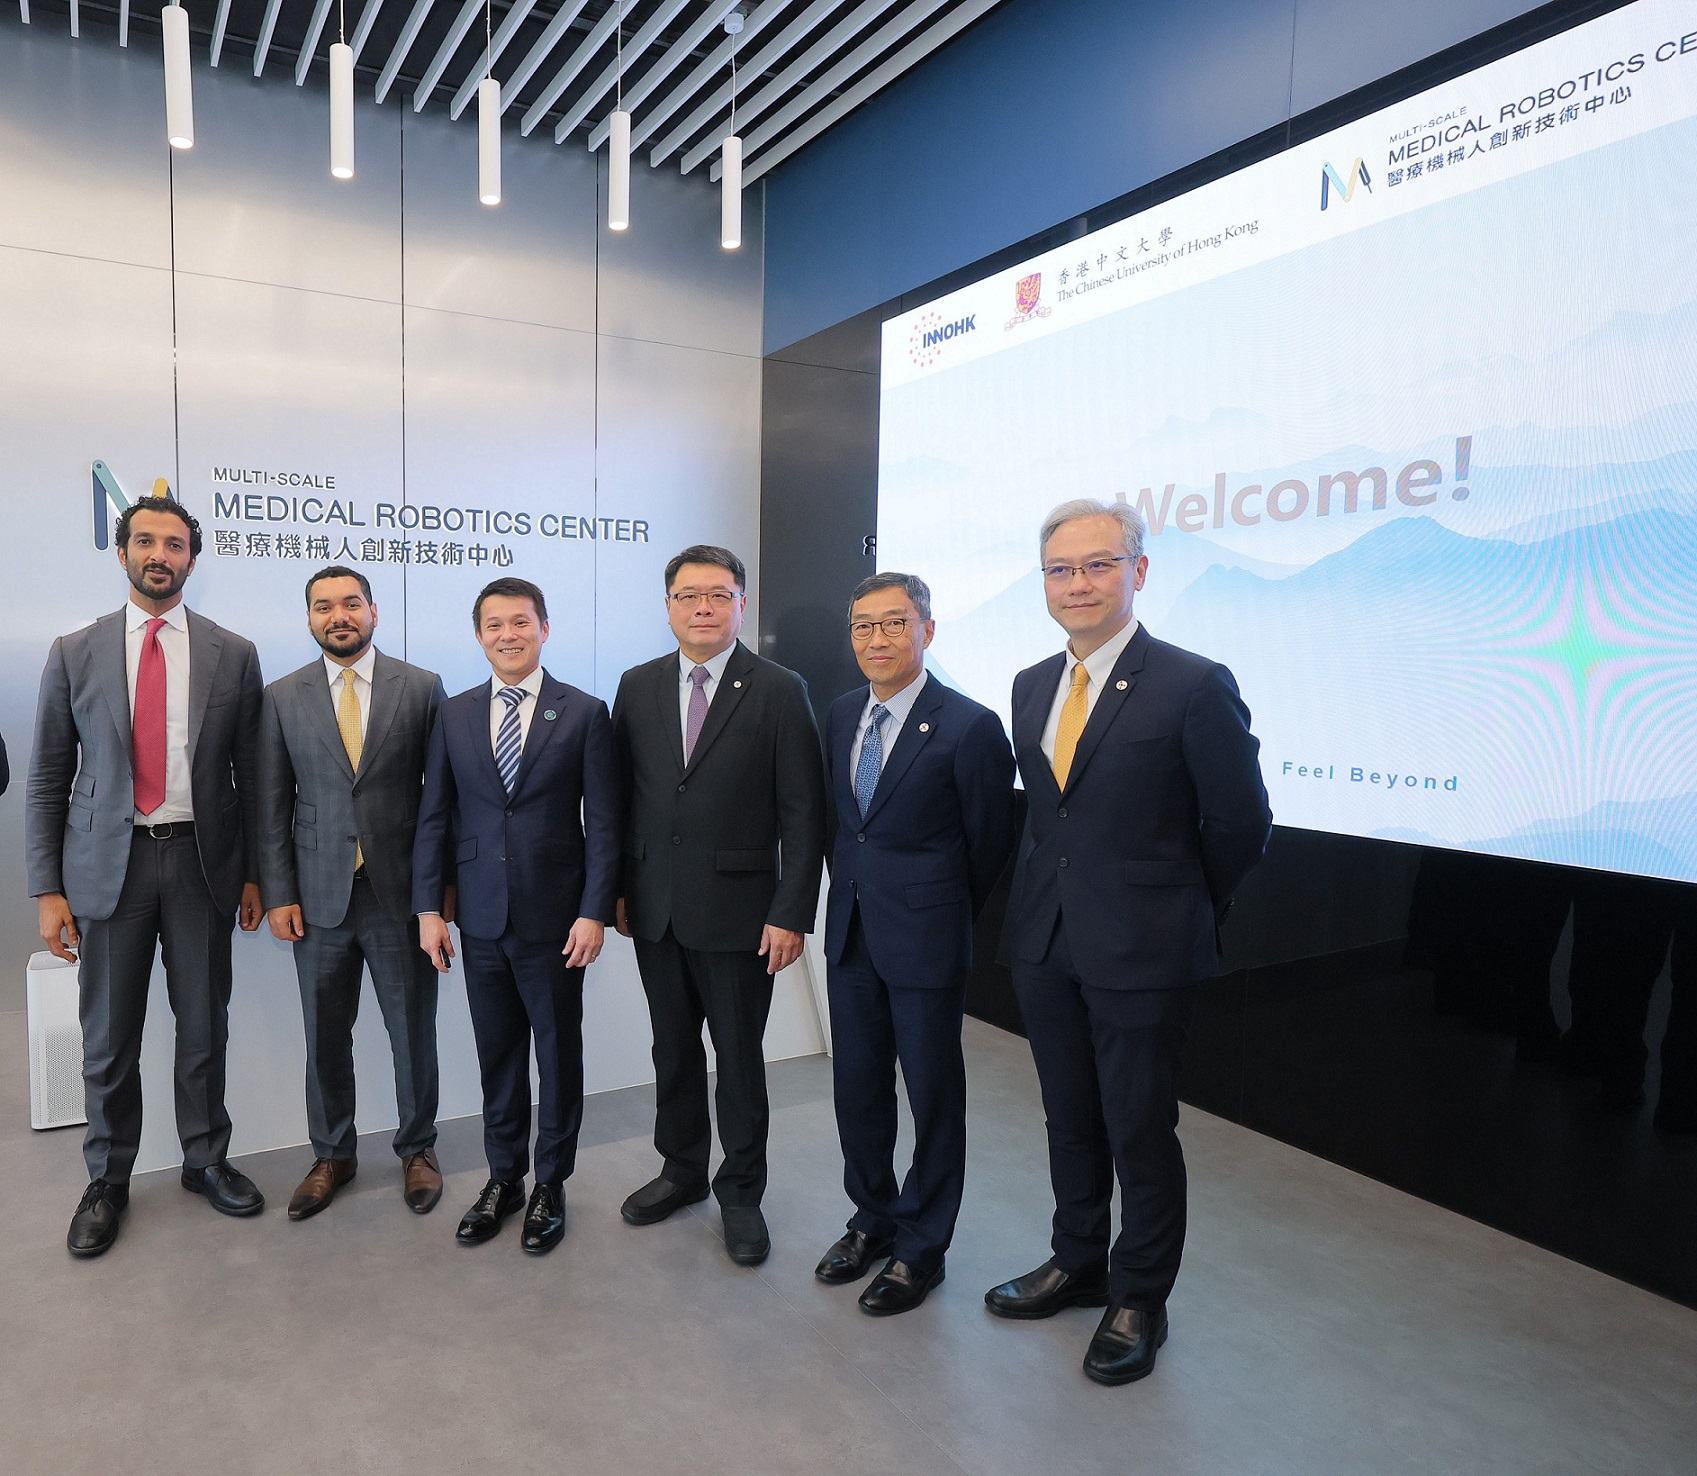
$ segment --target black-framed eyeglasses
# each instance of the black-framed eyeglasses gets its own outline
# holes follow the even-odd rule
[[[1069,580],[1074,573],[1082,572],[1093,583],[1106,579],[1112,574],[1117,564],[1128,561],[1130,556],[1124,555],[1105,559],[1096,559],[1076,566],[1059,563],[1042,565],[1042,572],[1046,580],[1057,583]]]
[[[668,594],[667,599],[679,607],[697,605],[705,599],[714,609],[725,610],[738,598],[737,594],[721,590],[708,591],[680,591]]]
[[[849,632],[853,641],[863,643],[870,640],[875,629],[881,629],[887,638],[894,640],[902,637],[910,624],[917,623],[906,617],[892,617],[878,621],[859,621],[850,623]]]

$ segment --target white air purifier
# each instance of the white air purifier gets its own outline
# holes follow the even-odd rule
[[[32,1128],[42,1130],[87,1122],[82,1071],[83,1055],[79,1008],[78,966],[44,951],[31,955],[27,968],[27,1000]]]

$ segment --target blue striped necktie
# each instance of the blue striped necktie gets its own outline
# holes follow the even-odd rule
[[[509,796],[513,793],[522,756],[522,745],[519,712],[521,704],[529,694],[523,687],[509,686],[500,690],[498,695],[506,705],[495,743],[495,760],[505,788]]]
[[[873,707],[863,741],[854,779],[854,792],[864,819],[876,789],[882,769],[884,748],[881,729],[883,721],[888,714],[886,706],[879,704]]]

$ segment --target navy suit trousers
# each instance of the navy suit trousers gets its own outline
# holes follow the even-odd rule
[[[910,987],[881,978],[866,948],[858,908],[850,924],[841,961],[828,966],[828,992],[832,1029],[834,1100],[844,1160],[844,1188],[857,1209],[848,1227],[876,1237],[894,1237],[894,1257],[928,1276],[951,1242],[962,1199],[966,1164],[966,1078],[961,1039],[966,980],[946,989]],[[914,1159],[898,1190],[894,1166],[898,1122],[895,1073],[899,1060],[915,1125]]]
[[[1014,961],[1013,982],[1038,1073],[1046,1117],[1055,1210],[1052,1246],[1056,1263],[1071,1274],[1094,1273],[1108,1262],[1110,1298],[1117,1304],[1153,1311],[1164,1306],[1178,1275],[1185,1237],[1187,1184],[1184,1158],[1177,1134],[1179,1069],[1196,1004],[1197,988],[1118,990],[1083,985],[1076,973],[1059,921],[1043,962]],[[1121,1194],[1121,1227],[1110,1251],[1111,1204],[1116,1172]]]
[[[535,1177],[540,1182],[559,1182],[572,1173],[583,1112],[582,1013],[583,968],[567,968],[559,943],[522,940],[510,926],[499,940],[486,940],[461,933],[467,992],[482,1078],[485,1146],[491,1177],[514,1182],[528,1171],[531,1112],[530,1052],[533,1035],[539,1075]]]

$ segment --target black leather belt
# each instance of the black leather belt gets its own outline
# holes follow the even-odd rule
[[[194,821],[175,821],[158,823],[141,823],[136,828],[138,833],[145,834],[156,840],[164,840],[176,837],[189,836],[194,833]]]

